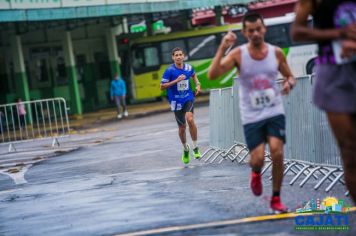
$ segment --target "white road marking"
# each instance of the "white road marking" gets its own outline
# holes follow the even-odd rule
[[[24,176],[25,176],[26,171],[33,165],[31,164],[26,166],[20,167],[19,172],[14,173],[8,172],[8,169],[4,171],[3,169],[0,173],[6,174],[7,175],[12,178],[16,185],[18,184],[22,184],[27,183],[27,182]]]

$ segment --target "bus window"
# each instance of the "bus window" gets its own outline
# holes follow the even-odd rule
[[[133,64],[132,63],[133,67],[135,73],[137,74],[146,72],[151,71],[157,69],[156,67],[159,67],[160,65],[159,55],[157,47],[153,46],[141,45],[139,46],[134,48],[132,52]]]
[[[155,66],[159,65],[159,58],[158,51],[156,47],[148,47],[150,48],[145,48],[144,51],[145,63],[147,67],[151,66]]]
[[[242,32],[242,30],[234,30],[233,33],[236,34],[237,38],[237,41],[236,39],[235,43],[232,48],[235,48],[236,47],[244,44],[247,43],[247,39],[244,36]],[[219,37],[221,38],[217,40],[219,40],[217,46],[220,45],[221,42],[223,38],[227,33],[227,32],[228,31],[224,32],[218,35],[218,37]],[[229,52],[231,50],[230,48]]]
[[[142,50],[135,49],[133,52],[133,65],[134,69],[139,69],[145,66],[144,58],[144,54]]]
[[[237,30],[239,31],[234,31],[235,35],[236,33],[237,39],[237,44],[240,45],[247,43],[247,40],[244,36],[242,32],[242,30]]]
[[[267,32],[265,36],[265,40],[269,43],[275,45],[279,47],[286,47],[290,46],[289,35],[289,33],[286,26],[288,25],[284,24],[283,25],[279,25],[267,26]]]
[[[190,60],[207,58],[211,58],[214,57],[217,47],[216,40],[216,36],[214,35],[208,35],[210,36],[205,36],[192,38],[188,39],[189,55]]]
[[[186,52],[187,52],[183,38],[179,40],[177,40],[162,42],[161,45],[161,49],[163,64],[168,64],[172,63],[172,59],[171,52],[174,48],[178,47],[183,49],[185,53]]]

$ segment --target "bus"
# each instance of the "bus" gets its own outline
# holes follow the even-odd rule
[[[200,81],[202,90],[207,91],[213,88],[222,88],[232,86],[233,80],[237,75],[236,68],[221,76],[218,80],[208,80],[207,75],[208,69],[222,38],[227,31],[230,30],[237,34],[238,39],[235,47],[246,42],[246,40],[241,33],[242,23],[232,24],[192,30],[183,32],[177,32],[165,35],[158,35],[140,38],[133,40],[130,49],[130,56],[131,90],[133,101],[139,101],[161,98],[160,82],[165,69],[172,63],[171,54],[171,50],[176,47],[180,47],[185,51],[186,57],[186,62],[193,66]],[[294,14],[289,14],[284,16],[267,19],[264,20],[267,27],[267,32],[265,38],[267,42],[278,46],[282,48],[286,56],[288,62],[295,77],[301,76],[313,73],[314,63],[314,59],[317,55],[317,45],[311,42],[301,43],[293,42],[290,37],[290,26],[294,19]]]

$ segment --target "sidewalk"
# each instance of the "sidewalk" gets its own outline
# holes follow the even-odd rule
[[[119,122],[126,119],[132,119],[140,117],[146,116],[163,112],[169,112],[170,108],[168,102],[165,100],[158,102],[152,102],[140,104],[127,105],[129,116],[124,118],[120,120],[117,118],[117,114],[116,107],[108,108],[88,113],[83,114],[80,118],[72,116],[70,118],[70,128],[75,131],[80,130],[90,129],[105,124],[115,122]],[[197,106],[209,103],[209,94],[202,94],[195,98],[195,106]]]

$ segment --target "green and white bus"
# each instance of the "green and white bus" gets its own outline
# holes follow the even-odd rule
[[[193,66],[202,85],[203,90],[232,86],[233,80],[236,76],[236,69],[225,74],[218,80],[207,80],[207,72],[212,59],[223,36],[228,30],[234,31],[238,36],[238,45],[245,43],[246,39],[241,35],[241,23],[187,31],[161,35],[140,38],[132,41],[130,49],[130,58],[131,90],[133,99],[137,101],[158,98],[162,96],[159,86],[163,73],[167,66],[172,63],[171,54],[171,50],[176,47],[182,47],[186,53],[186,62]],[[314,59],[317,55],[317,45],[313,43],[296,43],[291,40],[290,35],[290,26],[294,19],[294,15],[286,15],[286,16],[267,19],[265,21],[267,27],[266,41],[282,48],[286,56],[293,73],[296,77],[312,73],[314,65]]]

